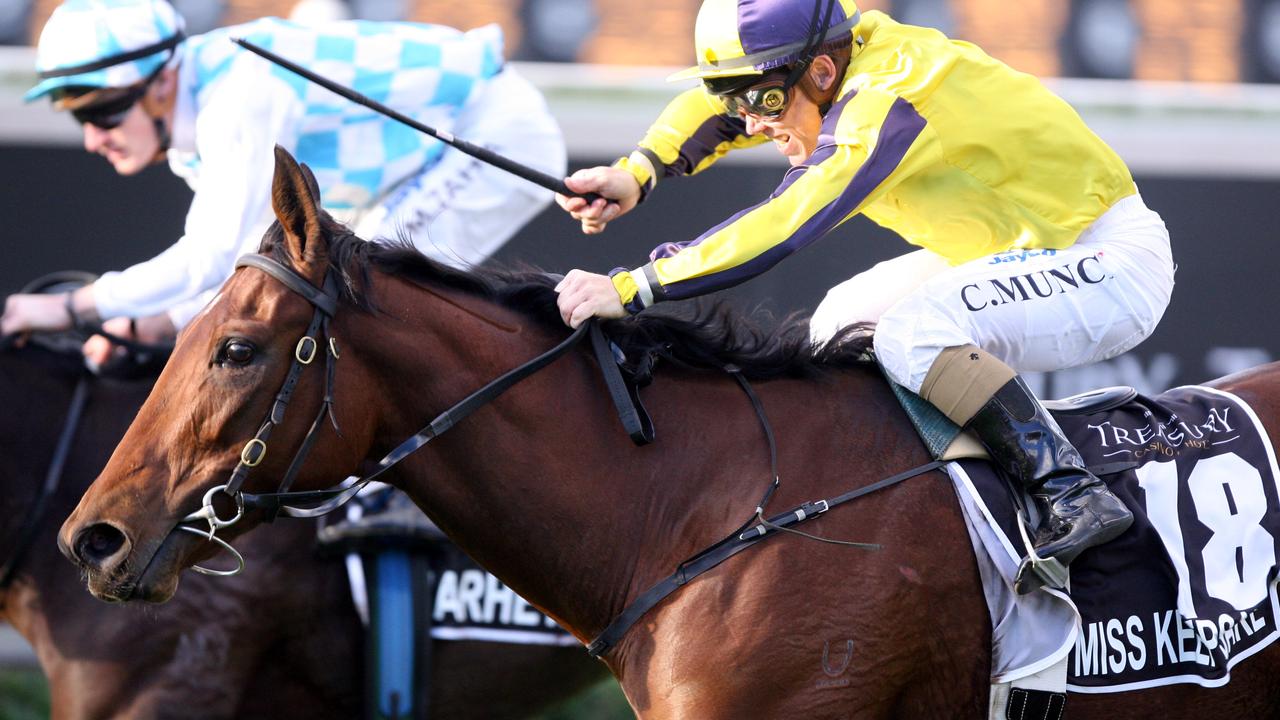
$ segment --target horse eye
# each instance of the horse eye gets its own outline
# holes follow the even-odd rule
[[[238,339],[232,339],[227,341],[223,347],[222,355],[222,359],[226,362],[238,365],[242,365],[246,364],[252,360],[255,350],[254,346],[246,341]]]

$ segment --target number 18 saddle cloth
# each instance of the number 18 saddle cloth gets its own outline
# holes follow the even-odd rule
[[[1114,469],[1102,478],[1136,515],[1129,531],[1111,542],[1085,551],[1070,566],[1069,593],[1046,590],[1019,597],[1009,587],[1026,548],[1018,527],[1017,504],[1006,484],[981,460],[963,460],[947,466],[964,509],[983,577],[993,622],[993,682],[1006,682],[1048,667],[1068,653],[1068,689],[1075,692],[1113,692],[1176,683],[1216,686],[1228,683],[1232,667],[1276,640],[1280,605],[1277,601],[1277,540],[1280,536],[1280,476],[1271,442],[1251,408],[1239,397],[1211,388],[1188,385],[1151,398],[1140,396],[1118,407],[1090,414],[1060,415],[1058,421],[1091,468]]]

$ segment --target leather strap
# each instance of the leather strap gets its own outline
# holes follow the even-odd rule
[[[620,419],[631,440],[639,447],[651,443],[654,438],[654,428],[650,417],[639,399],[638,390],[633,383],[628,383],[622,376],[610,344],[604,335],[597,322],[590,322],[590,333],[593,350]]]
[[[1063,720],[1067,696],[1065,692],[1061,693],[1043,690],[1020,688],[1014,688],[1010,690],[1005,716],[1006,720]]]
[[[595,320],[589,320],[556,346],[493,380],[441,413],[417,433],[402,442],[379,461],[375,470],[348,486],[338,489],[316,491],[243,494],[244,508],[249,509],[264,509],[270,514],[282,512],[292,517],[317,517],[334,510],[392,467],[522,380],[538,371],[564,354],[589,334],[599,334],[606,356],[600,357],[597,346],[597,357],[616,408],[627,432],[638,445],[653,439],[652,422],[623,378],[605,339]]]
[[[261,508],[270,511],[283,511],[292,517],[316,517],[330,511],[341,505],[328,503],[312,508],[299,507],[285,503],[305,504],[342,498],[342,502],[347,501],[366,485],[435,438],[447,431],[460,421],[507,390],[516,383],[541,369],[576,345],[587,333],[591,322],[581,326],[560,344],[492,381],[441,413],[423,428],[394,448],[378,462],[376,470],[343,489],[285,493],[243,494],[245,508]]]
[[[10,548],[10,557],[0,569],[0,589],[6,588],[12,581],[20,564],[33,543],[51,499],[58,489],[68,456],[85,407],[87,403],[91,381],[89,376],[82,374],[77,383],[71,399],[64,424],[39,493],[25,515],[25,523]]]
[[[679,565],[675,572],[648,589],[622,611],[586,648],[591,657],[598,657],[609,651],[643,615],[672,593],[698,576],[766,537],[778,534],[764,525],[757,525],[746,532],[736,532]],[[784,528],[804,522],[826,512],[833,507],[944,466],[945,461],[932,461],[869,485],[849,491],[829,500],[820,500],[803,504],[769,519],[768,525]]]
[[[236,261],[235,267],[253,267],[270,275],[306,299],[315,307],[331,317],[336,313],[337,298],[316,287],[297,274],[268,257],[260,254],[245,254]]]

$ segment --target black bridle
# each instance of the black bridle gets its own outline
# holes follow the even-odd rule
[[[318,289],[294,271],[263,255],[249,254],[239,258],[234,267],[253,267],[267,273],[310,302],[314,310],[309,326],[295,346],[292,363],[266,417],[253,437],[245,445],[227,483],[212,488],[204,494],[200,510],[185,516],[176,527],[180,530],[197,534],[219,544],[236,558],[238,567],[230,571],[214,570],[198,566],[192,568],[198,572],[214,575],[232,575],[244,570],[244,561],[239,552],[214,534],[218,530],[236,524],[247,509],[261,507],[261,503],[245,502],[254,496],[247,496],[240,490],[251,469],[259,465],[266,455],[267,443],[273,429],[281,423],[303,370],[313,362],[323,343],[326,369],[324,394],[320,409],[291,462],[275,495],[282,498],[289,495],[288,491],[315,441],[327,415],[337,431],[337,424],[332,415],[333,389],[336,361],[339,356],[336,342],[329,334],[329,324],[337,308],[337,282],[332,269],[327,271],[323,289]],[[235,514],[228,519],[220,518],[213,504],[218,493],[226,494],[234,502]],[[208,524],[208,533],[181,523],[203,520]],[[268,522],[283,508],[288,513],[293,509],[277,504],[267,511]]]
[[[276,494],[283,495],[289,490],[305,458],[317,439],[319,430],[327,415],[336,430],[340,430],[332,413],[335,364],[339,356],[336,340],[329,334],[329,324],[337,308],[337,281],[332,269],[326,273],[323,290],[319,290],[293,271],[262,255],[246,255],[237,260],[236,267],[254,267],[272,276],[309,301],[315,309],[306,332],[295,345],[293,361],[268,414],[253,437],[241,450],[240,459],[223,491],[233,496],[238,494],[250,470],[261,462],[267,450],[267,441],[273,429],[284,421],[285,413],[303,370],[313,362],[322,344],[325,352],[325,386],[321,407],[289,466]]]
[[[333,268],[328,270],[321,290],[291,269],[264,255],[250,254],[237,259],[236,268],[251,267],[263,271],[309,301],[315,309],[307,331],[296,344],[293,362],[268,414],[255,435],[241,450],[239,461],[227,483],[207,490],[200,509],[182,518],[175,528],[200,535],[222,546],[237,559],[238,568],[229,571],[213,570],[196,566],[198,572],[215,575],[234,575],[244,569],[243,556],[215,534],[217,530],[236,524],[248,510],[263,510],[269,522],[282,512],[290,517],[315,518],[341,507],[369,483],[482,406],[570,350],[588,334],[592,339],[592,346],[625,429],[635,444],[646,444],[654,439],[652,424],[633,388],[623,379],[608,342],[595,321],[587,321],[555,347],[496,378],[437,416],[424,428],[395,447],[379,461],[374,471],[338,489],[290,492],[290,487],[316,440],[327,416],[337,431],[338,427],[333,414],[333,393],[336,362],[339,356],[336,340],[329,334],[329,326],[338,306],[338,282]],[[271,430],[282,422],[301,373],[311,364],[322,347],[326,354],[325,388],[322,404],[308,432],[298,448],[276,492],[260,494],[246,493],[241,489],[250,471],[264,459]],[[218,494],[225,494],[234,502],[235,514],[226,520],[219,516],[213,504]],[[181,523],[203,521],[208,523],[208,532]]]

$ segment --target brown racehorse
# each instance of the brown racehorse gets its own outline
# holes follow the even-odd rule
[[[690,556],[740,526],[771,478],[768,446],[755,412],[738,386],[712,364],[734,363],[750,376],[776,433],[781,487],[772,503],[778,510],[870,483],[929,460],[878,372],[829,350],[815,359],[800,333],[767,337],[745,331],[734,315],[717,310],[685,322],[646,313],[607,328],[633,364],[655,345],[683,362],[662,363],[643,395],[659,432],[656,443],[637,449],[623,432],[592,354],[575,348],[485,405],[388,473],[466,551],[583,640],[591,639],[634,599]],[[835,546],[785,534],[765,541],[696,578],[646,614],[605,657],[638,714],[646,718],[980,718],[987,714],[990,629],[970,545],[949,481],[931,472],[822,515],[805,528],[822,536],[882,544],[878,552]],[[337,348],[331,423],[324,419],[293,487],[317,490],[385,453],[478,387],[564,340],[550,279],[451,272],[405,250],[361,242],[323,214],[304,170],[279,150],[272,198],[279,222],[264,238],[261,252],[293,268],[317,293],[331,267],[341,274],[340,300],[327,329]],[[86,571],[91,592],[110,599],[164,601],[175,593],[180,571],[214,552],[198,535],[172,531],[214,487],[225,484],[290,370],[300,338],[317,316],[312,301],[259,267],[242,267],[184,333],[156,388],[109,463],[60,532],[62,546]],[[1225,690],[1179,685],[1139,693],[1072,697],[1071,717],[1275,717],[1280,711],[1280,652],[1273,649],[1239,665]],[[292,401],[263,458],[247,475],[246,491],[271,492],[322,408],[326,371],[303,370]],[[1226,384],[1254,405],[1272,433],[1280,432],[1274,368]]]
[[[238,545],[255,560],[243,575],[227,579],[195,575],[171,603],[153,608],[103,604],[83,592],[81,576],[56,553],[55,531],[103,465],[153,386],[154,377],[124,381],[88,376],[79,354],[61,354],[33,346],[0,352],[0,462],[0,567],[7,566],[43,483],[78,382],[88,382],[87,400],[55,494],[49,497],[33,539],[15,567],[12,582],[0,589],[0,619],[10,622],[33,645],[50,686],[52,718],[353,718],[362,715],[364,631],[352,606],[343,565],[315,559],[313,522],[290,520],[240,539]],[[569,695],[602,676],[600,665],[579,649],[468,642],[436,642],[433,653],[431,706],[435,717],[518,718]]]

